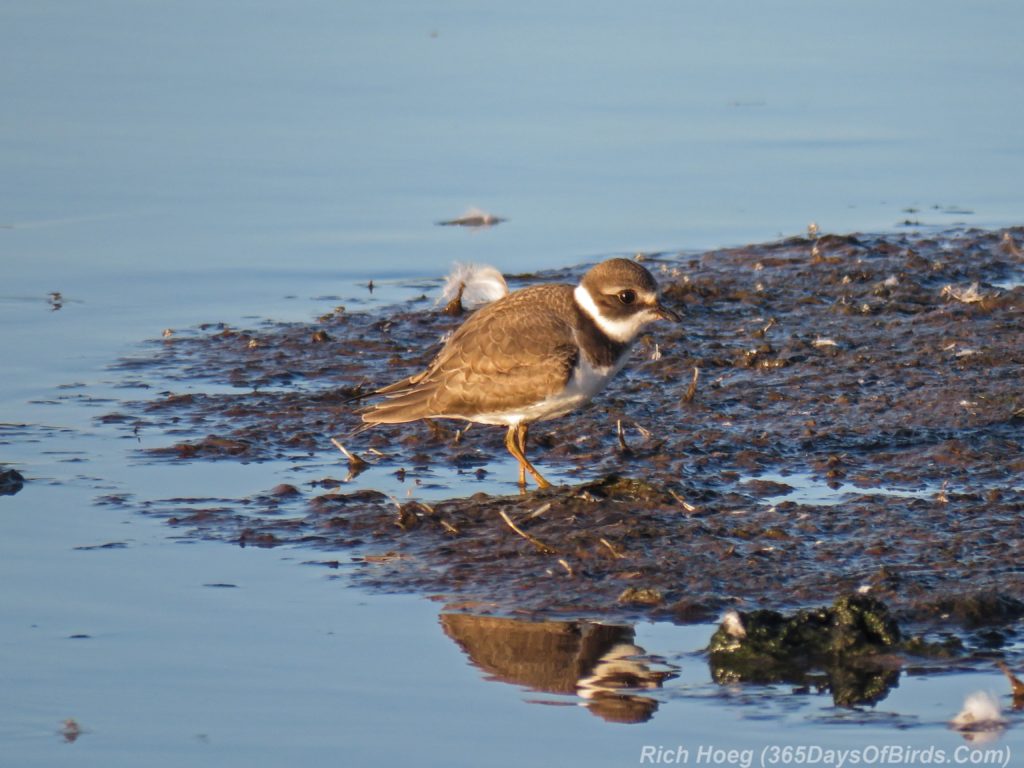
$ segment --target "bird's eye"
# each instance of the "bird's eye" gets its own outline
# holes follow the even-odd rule
[[[618,297],[622,304],[627,305],[633,304],[637,299],[636,292],[632,290],[623,290],[618,293]]]

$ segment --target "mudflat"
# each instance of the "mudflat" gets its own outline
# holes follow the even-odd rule
[[[104,500],[165,518],[178,534],[260,546],[289,545],[310,550],[308,560],[333,565],[339,556],[358,561],[357,579],[380,590],[418,592],[507,612],[708,621],[726,607],[803,608],[855,591],[870,592],[903,617],[973,626],[1024,616],[1021,543],[1024,539],[1024,254],[1024,228],[1002,230],[799,238],[697,254],[646,254],[642,258],[661,283],[666,303],[685,314],[678,327],[661,326],[639,342],[628,370],[584,411],[533,426],[531,457],[557,487],[523,494],[475,493],[473,479],[513,470],[491,463],[503,455],[503,430],[446,422],[375,429],[344,445],[379,470],[428,482],[436,467],[455,467],[467,483],[449,483],[448,499],[395,498],[387,487],[373,488],[338,455],[337,473],[246,497],[149,499],[110,497]],[[291,460],[299,469],[359,423],[351,397],[421,369],[459,321],[425,298],[383,311],[349,312],[339,307],[310,323],[263,323],[247,329],[213,325],[173,334],[118,365],[127,378],[162,394],[122,402],[102,420],[165,435],[165,446],[139,455],[146,462]],[[510,277],[513,288],[537,281],[576,281],[583,268]]]

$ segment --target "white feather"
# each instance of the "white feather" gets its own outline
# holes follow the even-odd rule
[[[730,610],[721,618],[721,625],[729,636],[740,639],[747,637],[747,633],[740,616],[736,610]]]
[[[950,722],[953,728],[963,731],[986,731],[997,730],[1005,727],[1007,721],[1002,714],[999,702],[992,694],[986,691],[977,691],[966,696],[962,711]]]
[[[490,265],[482,265],[455,263],[451,272],[446,278],[438,304],[447,304],[457,297],[461,287],[462,293],[461,304],[467,310],[478,309],[507,295],[509,291],[506,281],[500,271]]]

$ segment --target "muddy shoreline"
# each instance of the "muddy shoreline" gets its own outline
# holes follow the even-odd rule
[[[385,591],[417,592],[499,613],[707,622],[726,608],[795,608],[831,602],[837,595],[868,590],[902,617],[922,624],[1012,627],[1024,611],[1024,388],[1020,385],[1024,348],[1024,229],[923,234],[804,237],[701,254],[648,254],[646,264],[660,281],[667,304],[685,313],[679,328],[659,327],[639,343],[627,371],[585,410],[532,430],[531,459],[579,481],[526,495],[490,496],[455,486],[443,502],[391,498],[377,489],[346,485],[347,467],[339,454],[337,472],[243,498],[143,499],[114,495],[101,500],[165,518],[177,535],[308,550],[308,561],[353,569],[358,582]],[[349,397],[416,371],[429,361],[443,335],[460,323],[424,298],[385,312],[359,313],[336,308],[310,323],[264,323],[246,330],[211,324],[156,340],[117,366],[127,383],[161,394],[125,402],[100,420],[122,425],[127,434],[162,434],[162,447],[139,454],[139,461],[182,462],[286,460],[300,468],[334,450],[329,441],[357,426]],[[432,466],[456,467],[468,479],[498,470],[488,463],[503,454],[501,430],[442,423],[372,430],[347,447],[398,476],[429,477]],[[510,278],[512,288],[542,280],[575,280],[583,268]],[[502,513],[529,537],[513,532]]]

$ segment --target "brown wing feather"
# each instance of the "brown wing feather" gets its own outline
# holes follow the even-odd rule
[[[518,291],[477,312],[460,327],[424,372],[378,391],[389,399],[366,410],[361,417],[368,423],[397,423],[432,417],[470,417],[486,412],[512,410],[532,404],[560,391],[568,382],[577,353],[572,327],[566,318],[573,316],[572,287],[567,285],[540,285]]]

